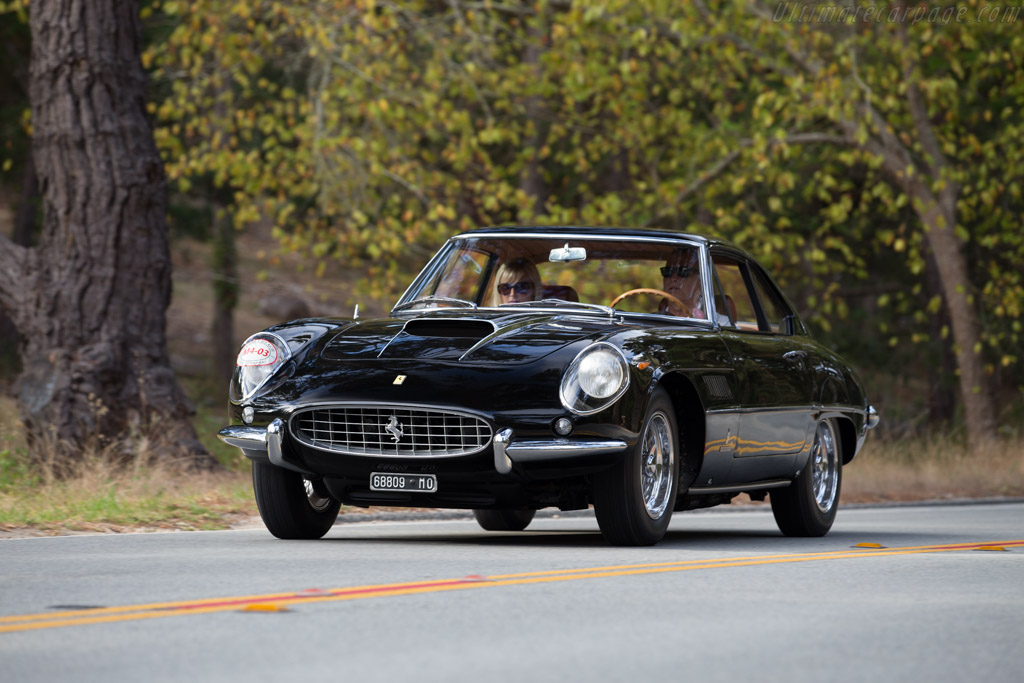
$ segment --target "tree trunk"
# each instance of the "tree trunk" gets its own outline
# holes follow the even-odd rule
[[[546,203],[550,192],[544,178],[543,167],[540,157],[541,150],[547,140],[548,126],[541,118],[542,101],[539,95],[528,95],[524,102],[526,119],[532,127],[524,145],[530,154],[523,168],[520,180],[520,188],[530,201],[526,220],[533,221],[546,213]],[[545,36],[541,17],[537,18],[538,23],[527,30],[527,44],[522,55],[523,63],[537,74],[537,80],[541,78],[540,57],[542,53],[541,43]]]
[[[164,172],[145,110],[145,76],[140,63],[141,33],[136,2],[128,0],[33,0],[29,8],[32,39],[30,93],[33,127],[33,153],[43,201],[43,221],[37,247],[29,249],[0,243],[0,303],[8,309],[22,337],[23,372],[18,387],[19,407],[33,455],[39,458],[74,458],[85,445],[117,441],[129,447],[131,435],[146,435],[161,455],[186,456],[202,466],[216,464],[199,443],[188,418],[192,409],[173,375],[166,346],[165,319],[171,289]]]
[[[946,306],[950,317],[959,374],[959,384],[965,411],[965,421],[969,446],[975,448],[996,437],[997,417],[985,374],[981,346],[981,334],[974,303],[970,294],[971,288],[966,261],[960,241],[954,231],[955,217],[935,199],[922,193],[912,196],[917,211],[924,225],[927,242],[934,254],[942,285]]]
[[[11,238],[14,244],[24,247],[31,246],[36,229],[36,219],[39,195],[35,169],[31,155],[29,153],[24,171],[22,193],[16,210]],[[7,376],[12,377],[20,371],[21,366],[17,350],[20,346],[21,341],[15,325],[0,306],[0,378]]]
[[[929,421],[932,426],[948,424],[955,417],[956,401],[956,359],[950,346],[943,337],[943,328],[952,329],[935,255],[929,250],[926,250],[926,271],[929,295],[939,296],[943,302],[937,312],[929,317],[928,327],[931,337],[939,343],[939,358],[937,364],[929,375]]]
[[[215,211],[212,255],[214,278],[213,286],[214,294],[214,307],[212,329],[212,335],[214,355],[214,374],[226,382],[230,380],[234,370],[238,350],[234,339],[233,314],[237,304],[239,292],[235,230],[233,222],[225,209]]]

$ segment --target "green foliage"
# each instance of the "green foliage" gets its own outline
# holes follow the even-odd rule
[[[929,242],[911,180],[936,197],[953,188],[956,228],[969,262],[969,292],[980,315],[987,370],[1007,387],[1021,383],[1024,160],[1024,39],[1019,22],[774,21],[768,5],[731,1],[609,0],[521,3],[327,1],[319,2],[154,2],[149,20],[165,26],[168,39],[151,45],[145,58],[166,95],[152,105],[169,177],[183,190],[207,177],[225,194],[237,224],[272,220],[284,248],[370,267],[363,294],[392,298],[444,238],[459,230],[493,224],[537,223],[647,226],[718,234],[741,244],[767,263],[817,331],[848,354],[896,370],[924,356],[950,348],[949,328],[935,325],[948,293],[928,279]],[[914,97],[922,104],[926,122],[915,120]],[[906,162],[894,172],[892,154]]]

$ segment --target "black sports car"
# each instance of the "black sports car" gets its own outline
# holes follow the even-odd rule
[[[471,231],[451,238],[432,259],[384,319],[303,319],[277,325],[250,337],[240,351],[230,390],[232,422],[219,436],[252,459],[255,496],[265,526],[280,538],[319,538],[332,527],[341,504],[471,509],[484,530],[524,530],[539,508],[582,509],[593,504],[601,531],[613,545],[650,545],[663,538],[673,512],[726,503],[743,491],[759,501],[769,495],[778,527],[787,535],[818,536],[828,532],[836,515],[843,467],[854,458],[877,419],[856,376],[844,361],[815,341],[766,271],[736,246],[702,236],[644,230],[555,227],[505,227]]]

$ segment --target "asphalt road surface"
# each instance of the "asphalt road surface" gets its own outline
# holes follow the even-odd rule
[[[843,508],[831,534],[821,539],[786,539],[765,508],[677,514],[666,540],[652,548],[613,548],[604,544],[591,514],[538,519],[524,533],[484,533],[471,520],[340,524],[321,542],[278,541],[262,530],[81,536],[0,541],[0,681],[445,681],[588,681],[1024,681],[1024,503],[994,504]]]

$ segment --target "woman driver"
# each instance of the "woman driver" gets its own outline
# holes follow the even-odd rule
[[[534,264],[523,258],[519,258],[504,263],[499,266],[495,280],[495,291],[497,303],[515,303],[535,300],[539,294],[540,286],[540,278],[538,270]]]

